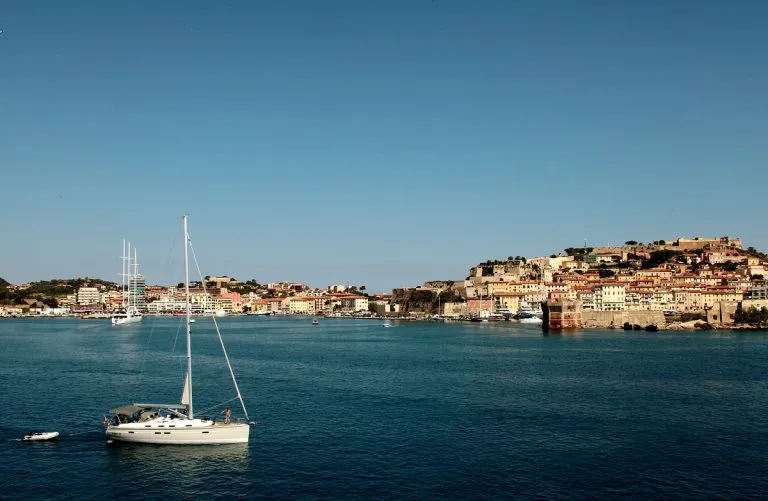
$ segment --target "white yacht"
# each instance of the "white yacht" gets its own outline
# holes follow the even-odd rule
[[[231,422],[230,417],[230,407],[226,408],[224,421],[206,418],[195,418],[193,404],[191,333],[191,311],[189,291],[189,261],[188,252],[191,247],[194,258],[194,253],[187,230],[187,220],[185,215],[183,223],[184,259],[185,264],[186,338],[186,370],[180,403],[172,404],[137,403],[121,406],[111,411],[111,417],[104,417],[107,438],[114,441],[153,444],[169,444],[182,445],[248,443],[250,427],[244,403],[216,322],[216,317],[211,317],[215,327],[237,396],[230,400],[239,400],[247,422]]]
[[[133,260],[131,257],[131,245],[128,241],[126,254],[126,241],[123,239],[122,268],[121,278],[122,276],[121,290],[123,301],[122,307],[114,311],[111,317],[111,321],[113,325],[119,325],[135,323],[141,321],[143,317],[137,306],[139,276],[138,272],[137,251],[133,248],[134,254]],[[133,273],[131,273],[131,266],[133,266]]]

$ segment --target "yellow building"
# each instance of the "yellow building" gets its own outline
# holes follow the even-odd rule
[[[720,302],[738,302],[743,300],[743,292],[739,290],[726,288],[713,288],[702,291],[701,298],[702,305],[706,308],[710,308]]]
[[[693,289],[681,289],[673,292],[674,301],[677,311],[697,311],[701,310],[703,306],[702,299],[702,291]]]
[[[315,313],[315,297],[291,297],[289,303],[289,310],[291,313],[298,314]]]
[[[512,282],[500,280],[493,281],[489,281],[486,285],[486,295],[495,295],[499,293],[520,292],[518,291],[514,291],[515,287]]]
[[[213,300],[213,309],[217,311],[219,310],[223,310],[227,312],[233,312],[233,302],[231,298],[227,297],[214,297]]]
[[[519,310],[520,302],[523,295],[522,293],[514,292],[499,292],[494,295],[494,301],[497,309],[506,309],[515,315]]]

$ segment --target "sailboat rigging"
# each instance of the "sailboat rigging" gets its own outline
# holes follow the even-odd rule
[[[134,255],[133,260],[131,257],[131,243],[127,242],[127,254],[126,251],[126,241],[123,241],[121,283],[122,307],[112,314],[111,319],[113,325],[121,325],[135,323],[141,321],[143,317],[138,307],[137,300],[139,295],[138,288],[139,281],[141,276],[138,273],[138,264],[136,247],[133,249]],[[131,273],[131,266],[133,266],[133,273]]]
[[[110,411],[111,418],[105,417],[106,434],[109,439],[116,441],[156,444],[176,444],[180,445],[211,444],[248,443],[250,427],[249,422],[230,422],[228,410],[227,417],[223,423],[207,418],[195,418],[193,403],[191,332],[191,313],[189,283],[189,251],[191,243],[187,229],[187,219],[184,215],[183,222],[185,298],[186,306],[185,325],[186,329],[186,368],[181,398],[179,404],[159,404],[137,403],[122,406]],[[248,415],[215,318],[212,317],[216,330],[237,396],[247,420]]]

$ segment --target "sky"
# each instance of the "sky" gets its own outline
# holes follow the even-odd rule
[[[140,269],[152,284],[176,283],[183,276],[180,217],[189,214],[190,234],[204,274],[269,281],[302,281],[319,288],[335,282],[365,285],[371,293],[441,279],[463,279],[474,263],[515,255],[548,255],[568,247],[697,236],[738,235],[748,245],[767,250],[765,191],[768,184],[768,3],[760,1],[658,1],[638,2],[550,0],[266,1],[63,2],[6,0],[0,6],[0,276],[13,283],[80,275],[119,281],[121,241],[128,238],[138,246]]]

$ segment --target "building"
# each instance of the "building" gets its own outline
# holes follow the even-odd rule
[[[552,299],[544,304],[544,328],[553,330],[568,329],[578,329],[582,328],[582,305],[578,300],[558,299]]]
[[[716,238],[696,237],[692,239],[689,239],[681,237],[674,241],[673,246],[683,250],[692,249],[701,249],[707,246],[720,246],[738,249],[742,249],[742,243],[741,239],[727,236]]]
[[[500,292],[495,294],[494,295],[494,301],[496,309],[505,309],[515,315],[520,310],[520,301],[524,294],[517,292]]]
[[[478,315],[482,312],[489,312],[493,311],[494,305],[494,301],[490,299],[482,299],[468,298],[466,301],[467,312],[471,315]]]
[[[99,304],[101,299],[101,295],[99,289],[94,287],[79,287],[77,294],[77,304],[82,305],[92,305]]]
[[[147,312],[152,313],[162,314],[165,313],[181,313],[186,311],[186,301],[165,296],[157,300],[147,303]],[[200,303],[191,303],[190,308],[192,313],[202,313],[203,311]]]
[[[624,284],[602,284],[595,287],[594,297],[595,311],[625,311],[626,287]]]
[[[209,285],[211,283],[215,284],[215,287],[220,288],[229,285],[236,285],[240,283],[238,280],[225,276],[220,277],[208,277],[206,281]]]
[[[713,288],[702,291],[701,295],[701,299],[704,309],[712,308],[716,303],[725,302],[740,302],[743,298],[743,293],[739,290],[726,287],[715,287]]]
[[[307,314],[316,312],[315,303],[315,297],[291,297],[289,304],[289,309],[290,313],[297,314]]]
[[[575,286],[574,289],[577,295],[577,299],[581,301],[583,310],[595,310],[595,298],[594,287],[588,286]]]
[[[768,299],[768,287],[765,281],[758,282],[754,282],[750,288],[747,293],[747,298],[757,300],[764,300]]]
[[[690,311],[701,311],[703,306],[701,295],[703,290],[689,289],[683,289],[674,291],[673,293],[674,302],[677,310],[681,312]]]
[[[147,311],[145,294],[146,282],[144,276],[140,274],[129,276],[128,283],[128,287],[129,303],[127,304],[135,305],[138,310],[142,312]]]

